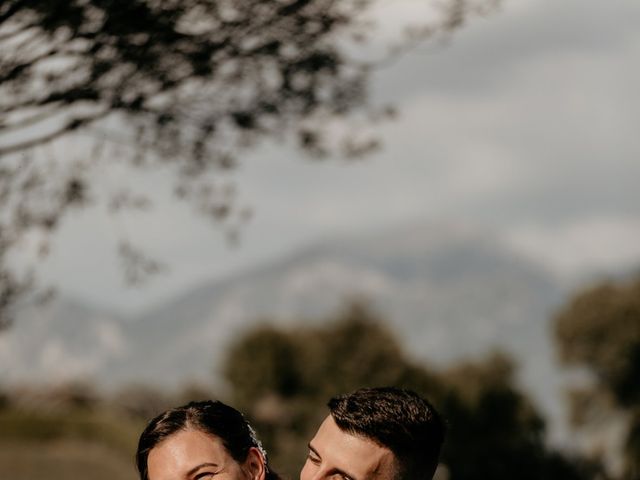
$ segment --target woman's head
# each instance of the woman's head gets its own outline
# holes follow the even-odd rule
[[[278,476],[268,473],[266,455],[253,430],[240,412],[219,401],[191,402],[184,406],[166,411],[152,420],[141,435],[136,456],[137,465],[141,480],[205,479],[216,474],[221,480],[275,480]]]

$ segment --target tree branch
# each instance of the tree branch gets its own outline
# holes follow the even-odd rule
[[[37,21],[30,23],[17,28],[13,31],[8,32],[0,35],[0,42],[9,40],[15,37],[20,34],[30,30],[38,26],[39,25]]]
[[[0,14],[0,24],[4,22],[10,18],[29,3],[27,0],[18,0],[12,5],[11,4],[7,10],[4,13]]]
[[[47,52],[20,64],[16,65],[9,69],[10,70],[0,77],[0,84],[6,82],[12,81],[19,75],[26,70],[34,66],[41,61],[51,57],[60,52],[55,48]]]
[[[0,121],[0,135],[4,134],[8,132],[31,126],[41,121],[45,120],[54,116],[59,113],[53,106],[49,106],[53,107],[43,112],[34,115],[14,123],[9,123],[5,124]]]
[[[108,109],[96,114],[82,117],[73,118],[64,123],[61,127],[45,135],[8,146],[0,147],[0,157],[10,154],[29,149],[52,141],[65,134],[80,128],[107,116],[110,112]]]

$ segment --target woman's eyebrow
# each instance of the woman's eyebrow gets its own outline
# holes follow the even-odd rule
[[[187,472],[187,478],[195,473],[200,469],[204,467],[218,467],[218,464],[210,462],[207,462],[200,464],[193,468]]]

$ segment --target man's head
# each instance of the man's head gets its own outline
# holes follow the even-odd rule
[[[350,394],[335,397],[329,401],[330,415],[326,418],[309,444],[309,455],[300,476],[300,480],[326,480],[328,476],[339,475],[348,480],[430,480],[434,474],[444,436],[444,424],[439,415],[427,401],[413,392],[390,387],[360,389]]]

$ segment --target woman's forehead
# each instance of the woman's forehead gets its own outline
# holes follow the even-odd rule
[[[175,478],[184,478],[185,474],[198,465],[208,464],[212,467],[223,468],[233,461],[219,438],[215,436],[199,430],[189,429],[176,432],[157,444],[149,453],[147,463],[150,480],[159,480]]]

